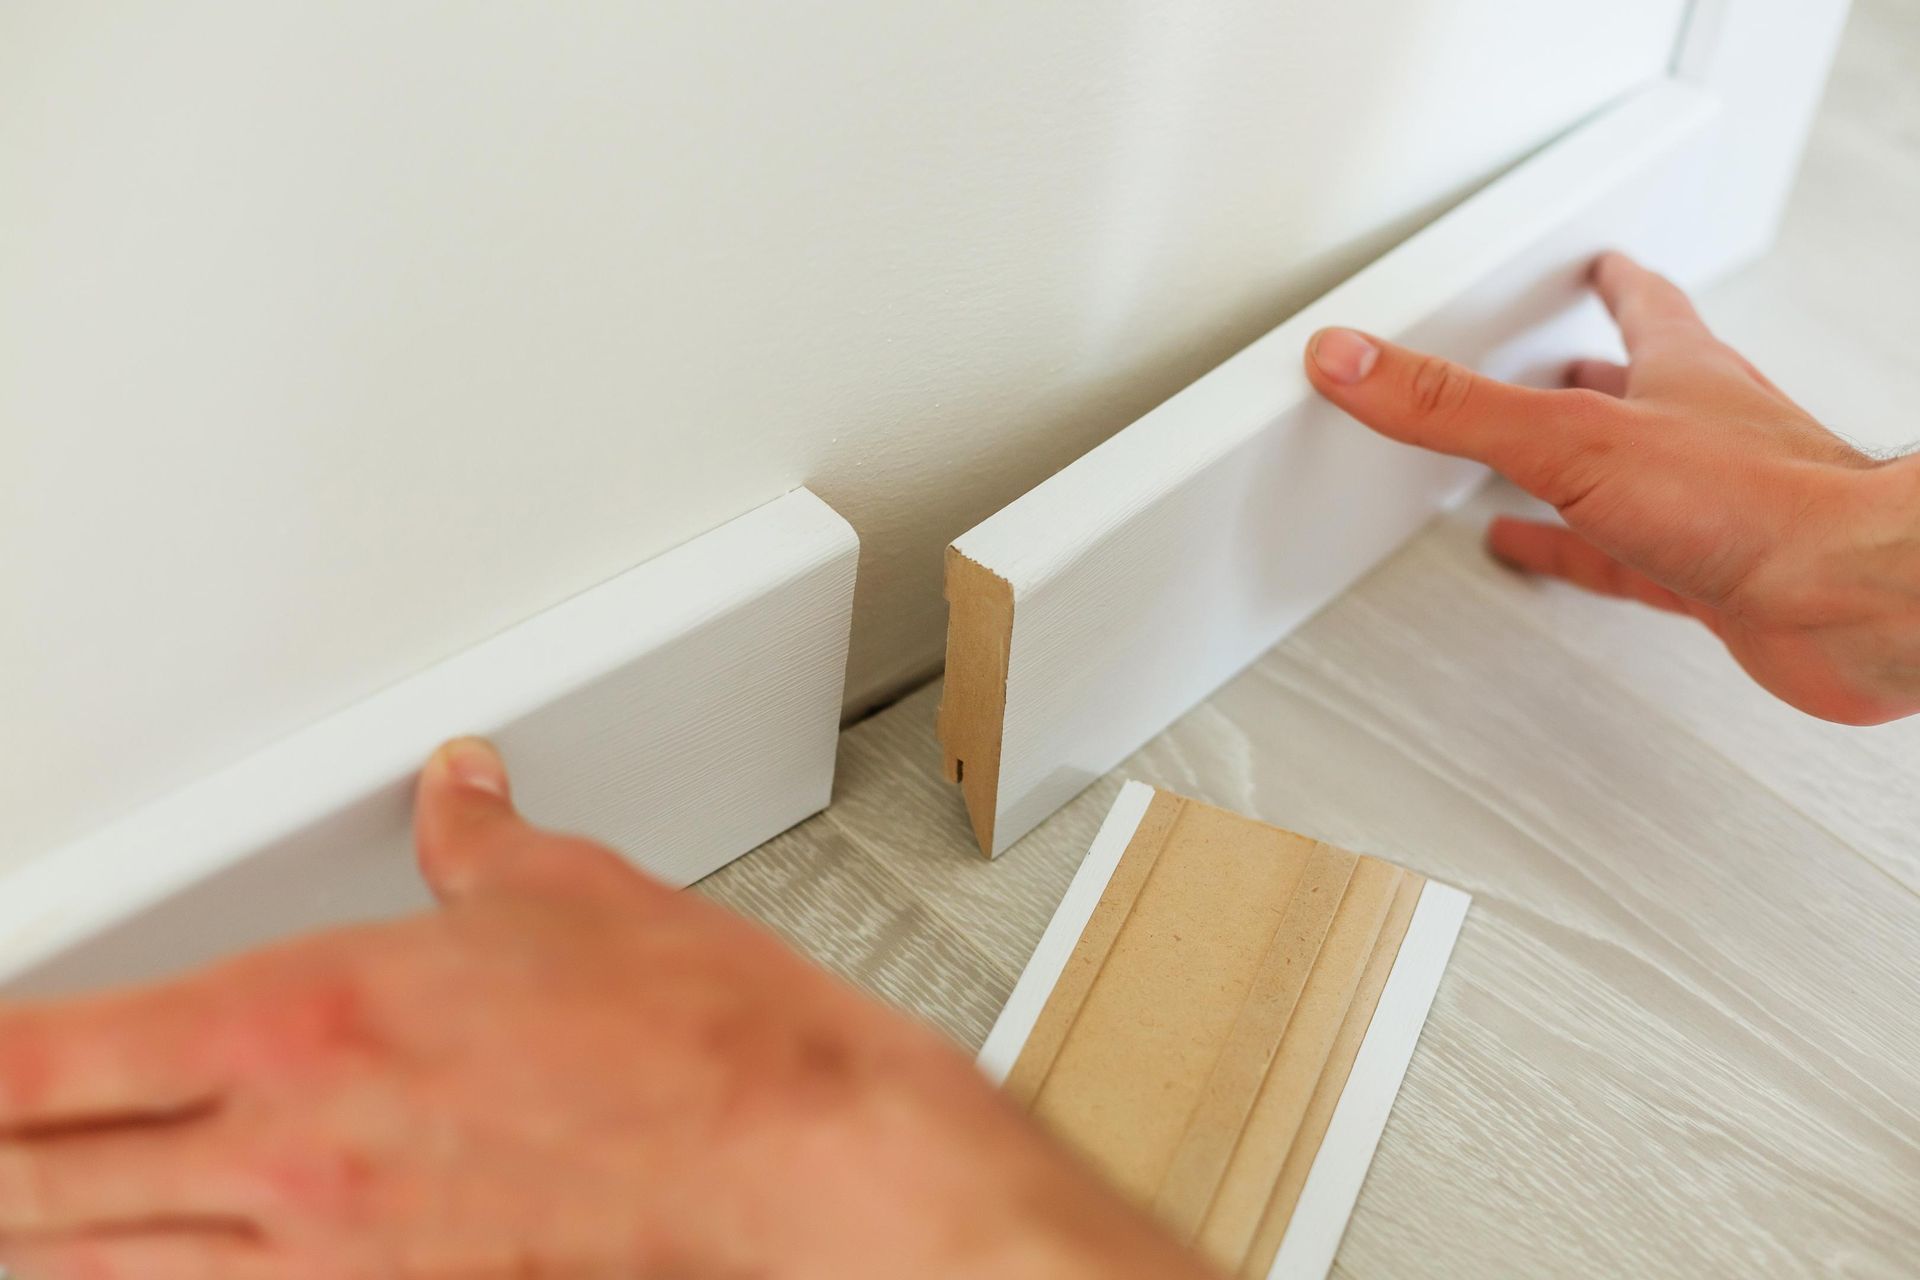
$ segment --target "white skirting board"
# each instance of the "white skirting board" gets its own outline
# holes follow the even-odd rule
[[[1463,924],[1471,897],[1460,890],[1428,879],[1422,889],[1411,920],[1270,1269],[1269,1280],[1318,1280],[1328,1273]],[[1004,1081],[1018,1059],[1154,796],[1154,787],[1135,781],[1125,783],[978,1056],[980,1069],[997,1084]]]
[[[955,541],[949,557],[950,634],[941,727],[949,779],[961,783],[984,851],[995,856],[1317,610],[1479,479],[1479,468],[1389,442],[1355,425],[1313,393],[1301,365],[1312,332],[1332,323],[1362,328],[1525,382],[1553,381],[1569,358],[1617,349],[1604,314],[1582,286],[1595,254],[1619,246],[1689,281],[1693,262],[1718,261],[1690,216],[1717,109],[1712,93],[1666,81],[1612,107],[1520,165],[1182,392]]]
[[[852,527],[804,488],[772,501],[66,847],[53,850],[0,879],[0,986],[10,994],[44,994],[153,977],[299,931],[404,913],[429,902],[412,858],[411,789],[421,762],[442,739],[467,733],[492,736],[509,760],[519,806],[535,821],[601,838],[675,886],[693,881],[827,805],[831,793],[858,546]]]

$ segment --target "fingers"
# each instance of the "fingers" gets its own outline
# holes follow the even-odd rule
[[[254,1213],[267,1207],[255,1189],[247,1185],[221,1131],[205,1120],[182,1123],[123,1127],[24,1141],[0,1142],[0,1238],[76,1233],[178,1221],[231,1223],[236,1230],[245,1227]]]
[[[1544,391],[1512,385],[1478,375],[1459,365],[1345,329],[1327,329],[1315,335],[1308,348],[1307,373],[1320,393],[1364,424],[1393,439],[1486,463],[1537,495],[1560,506],[1592,485],[1592,466],[1611,450],[1623,407],[1581,390]]]
[[[64,1241],[46,1241],[0,1244],[0,1263],[21,1280],[291,1280],[295,1275],[312,1276],[313,1271],[292,1272],[261,1243],[239,1236],[214,1232],[184,1231],[175,1233],[148,1232],[135,1235],[107,1235]]]
[[[489,866],[498,864],[516,842],[523,841],[531,831],[513,807],[506,767],[496,748],[481,738],[459,738],[442,745],[424,766],[416,791],[415,836],[421,870],[431,889],[444,903],[464,897],[486,882]]]
[[[1679,342],[1712,341],[1711,335],[1684,292],[1666,278],[1643,267],[1622,253],[1609,252],[1596,259],[1591,275],[1593,286],[1615,321],[1631,358],[1639,359],[1651,349]]]
[[[1571,362],[1567,368],[1565,382],[1568,387],[1586,389],[1617,398],[1627,395],[1629,372],[1626,366],[1603,360],[1579,359]]]
[[[1487,541],[1490,552],[1508,565],[1531,573],[1560,578],[1595,593],[1638,601],[1656,608],[1696,617],[1701,616],[1701,607],[1617,561],[1569,529],[1560,526],[1498,516],[1488,528]]]
[[[665,890],[606,847],[590,840],[544,831],[526,822],[513,807],[504,763],[496,749],[480,738],[461,738],[443,745],[428,761],[418,782],[415,824],[416,844],[423,875],[442,903],[452,903],[485,891],[531,893],[583,893],[594,896],[619,889]]]
[[[28,1006],[0,1011],[0,1132],[76,1123],[175,1116],[215,1104],[225,1087],[212,1028],[218,1015],[218,994],[207,982],[192,980],[159,988],[98,996],[59,1005]]]

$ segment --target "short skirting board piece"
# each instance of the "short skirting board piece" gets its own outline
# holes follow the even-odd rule
[[[1570,356],[1609,352],[1615,338],[1582,283],[1596,253],[1619,246],[1688,280],[1690,261],[1713,261],[1687,211],[1716,104],[1710,94],[1669,81],[1619,103],[1515,168],[1202,379],[958,539],[946,559],[950,618],[946,683],[940,723],[949,780],[960,783],[982,850],[995,856],[1298,625],[1481,477],[1477,467],[1391,443],[1357,426],[1314,395],[1301,367],[1308,336],[1325,324],[1356,326],[1526,382],[1555,379]]]
[[[1131,781],[1115,803],[980,1055],[981,1066],[1022,1107],[1176,1235],[1233,1275],[1276,1280],[1318,1280],[1332,1262],[1465,916],[1468,895],[1385,862],[1346,851]]]
[[[419,766],[440,740],[465,733],[491,735],[509,760],[519,805],[535,821],[600,837],[676,887],[697,879],[827,805],[832,785],[859,543],[850,525],[804,488],[774,500],[64,848],[55,849],[0,879],[0,990],[35,995],[151,978],[297,932],[404,913],[428,903],[411,854],[411,790]]]

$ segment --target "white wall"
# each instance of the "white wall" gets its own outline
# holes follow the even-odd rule
[[[1605,100],[1664,69],[1684,0],[1343,0],[839,0],[835,3],[337,0],[332,3],[7,1],[0,16],[0,850],[13,857],[62,840],[804,481],[850,516],[865,541],[850,699],[860,706],[934,670],[942,642],[941,550],[946,541],[1280,319],[1474,184]]]

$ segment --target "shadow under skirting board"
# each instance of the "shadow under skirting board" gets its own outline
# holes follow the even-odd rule
[[[1135,782],[1123,788],[980,1055],[982,1067],[1015,1101],[1184,1241],[1239,1277],[1296,1280],[1324,1276],[1331,1264],[1466,912],[1467,895],[1386,862],[1346,851]]]
[[[40,995],[149,979],[304,931],[401,915],[429,904],[411,851],[412,788],[418,769],[438,742],[464,733],[492,736],[512,768],[517,805],[534,821],[602,839],[676,887],[694,881],[826,806],[831,795],[859,543],[850,525],[811,493],[800,488],[728,522],[90,835],[0,876],[0,991]]]

